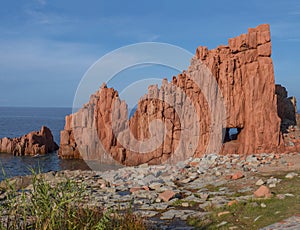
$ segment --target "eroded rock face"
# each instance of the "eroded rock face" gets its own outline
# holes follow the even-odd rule
[[[40,131],[34,131],[27,134],[21,137],[17,138],[7,138],[7,137],[0,139],[0,152],[9,153],[10,153],[17,156],[32,155],[41,154],[46,154],[58,150],[58,145],[54,142],[52,133],[51,133],[50,129],[44,126],[42,126]]]
[[[300,127],[300,114],[298,112],[296,115],[296,122],[299,127]]]
[[[281,119],[281,131],[285,134],[289,126],[298,124],[297,123],[296,118],[297,109],[296,104],[296,98],[294,97],[288,97],[288,93],[285,87],[284,87],[280,85],[276,85],[277,104],[278,110],[278,114]]]
[[[229,39],[229,45],[221,46],[209,51],[206,47],[198,47],[188,69],[176,77],[170,82],[164,79],[160,88],[156,85],[148,87],[148,93],[139,100],[137,109],[133,116],[128,120],[128,110],[125,101],[120,100],[117,91],[102,85],[98,92],[91,96],[89,103],[76,113],[66,117],[65,129],[61,133],[61,144],[59,152],[59,156],[63,158],[82,158],[92,160],[97,159],[107,162],[110,157],[119,162],[126,165],[136,165],[144,163],[158,164],[173,158],[181,160],[191,156],[198,157],[206,153],[237,154],[244,155],[258,153],[285,152],[285,147],[280,129],[281,118],[286,117],[284,106],[286,96],[279,86],[275,93],[274,71],[271,57],[271,42],[269,25],[261,25],[256,28],[248,30],[248,34],[243,34],[235,38]],[[221,108],[217,98],[222,98],[226,113],[222,118],[210,111],[216,111]],[[210,76],[206,75],[205,68],[209,69],[218,86],[214,86],[214,81],[206,81]],[[229,131],[233,128],[237,128],[238,133],[235,138],[231,138]],[[222,124],[221,129],[217,130],[211,128],[214,123]],[[224,144],[217,136],[224,131]],[[164,125],[163,130],[157,121],[161,121]],[[221,149],[217,149],[218,144],[221,144]]]
[[[209,67],[216,78],[224,96],[228,115],[226,128],[236,128],[240,131],[236,140],[228,142],[224,144],[223,153],[229,153],[246,154],[279,151],[280,146],[282,146],[282,138],[280,132],[280,119],[277,113],[277,101],[275,93],[274,73],[271,55],[271,42],[269,25],[261,25],[256,28],[248,30],[248,34],[243,34],[235,38],[229,39],[229,45],[219,47],[209,51],[204,47],[199,47],[196,53],[196,57],[204,62]]]

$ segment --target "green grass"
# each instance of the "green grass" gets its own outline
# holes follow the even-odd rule
[[[197,202],[193,201],[186,201],[179,199],[175,201],[172,203],[172,206],[179,207],[181,207],[183,203],[188,203],[189,205],[189,207],[193,207],[197,205]]]
[[[281,175],[279,174],[275,177],[283,179],[276,187],[270,190],[274,194],[272,198],[268,199],[253,199],[246,202],[242,202],[230,206],[226,206],[222,208],[210,210],[213,213],[203,220],[191,219],[187,222],[199,229],[229,229],[233,227],[237,229],[249,229],[253,230],[262,228],[271,224],[300,213],[300,178],[296,177],[292,179],[285,179],[284,176],[286,173]],[[289,193],[294,195],[294,197],[287,197],[282,200],[276,198],[276,194],[285,194]],[[218,216],[218,213],[228,211],[229,214]],[[224,221],[228,223],[224,226],[218,227],[218,225]],[[262,202],[267,206],[265,208],[261,207]]]
[[[120,212],[117,210],[112,210],[104,212],[102,207],[86,207],[85,200],[89,197],[84,186],[68,179],[63,182],[58,183],[54,185],[50,183],[37,174],[33,174],[32,185],[32,191],[17,190],[16,185],[11,182],[14,180],[5,180],[5,188],[2,188],[5,196],[0,205],[0,229],[47,229],[51,230],[62,229],[92,229],[96,230],[117,229],[146,229],[146,224],[142,218],[133,214],[131,209]]]
[[[212,184],[209,184],[205,186],[206,189],[211,192],[219,192],[220,186],[216,186]]]

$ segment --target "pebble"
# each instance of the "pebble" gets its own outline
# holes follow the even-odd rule
[[[150,218],[156,216],[158,213],[159,215],[159,212],[153,211],[148,211],[150,210],[144,211],[142,211],[138,210],[140,211],[135,211],[134,214],[135,214],[146,217]]]
[[[259,220],[262,216],[261,214],[260,216],[256,217],[253,222],[255,222]]]
[[[189,207],[189,203],[188,202],[184,202],[180,205],[183,207]]]
[[[294,172],[291,172],[289,173],[284,177],[288,179],[292,179],[297,176],[298,176],[298,174]]]
[[[221,216],[230,214],[230,212],[228,211],[223,211],[225,212],[221,212],[217,214],[218,217],[222,217]]]
[[[260,205],[262,208],[266,208],[268,206],[264,203],[260,203],[262,204]]]
[[[221,223],[216,226],[219,228],[227,224],[227,222],[226,221],[222,221]]]
[[[256,183],[257,186],[260,186],[264,184],[265,182],[261,179],[259,179]]]

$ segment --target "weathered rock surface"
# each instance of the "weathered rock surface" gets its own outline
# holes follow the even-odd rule
[[[276,85],[277,105],[278,110],[278,114],[281,119],[281,130],[284,134],[286,132],[289,126],[298,124],[297,123],[296,116],[297,111],[296,102],[296,98],[294,97],[288,97],[288,93],[285,87],[283,87],[280,85]]]
[[[205,63],[207,64],[216,78],[224,96],[227,110],[227,128],[237,128],[239,133],[236,140],[225,143],[223,153],[229,153],[246,154],[278,151],[279,148],[282,143],[282,139],[280,133],[280,120],[277,113],[277,106],[275,93],[274,74],[273,65],[271,57],[271,42],[269,25],[261,25],[256,28],[248,30],[248,34],[243,34],[235,38],[229,40],[229,46],[221,46],[216,49],[209,51],[204,47],[198,47],[196,56]]]
[[[56,151],[59,147],[58,146],[54,141],[53,136],[49,128],[42,126],[40,131],[34,131],[27,134],[21,137],[17,138],[7,138],[7,137],[0,139],[0,152],[11,153],[14,155],[19,156],[28,155],[45,154]]]
[[[300,125],[300,114],[297,113],[296,116],[296,122],[299,127]]]
[[[127,165],[136,165],[144,163],[157,164],[164,162],[174,156],[183,159],[190,156],[198,157],[206,153],[237,154],[245,155],[261,153],[283,152],[287,151],[280,128],[281,120],[293,116],[291,110],[286,114],[285,104],[288,100],[283,89],[278,86],[275,92],[274,71],[271,57],[271,41],[269,25],[262,25],[249,29],[247,34],[243,34],[235,38],[229,39],[229,45],[221,46],[209,51],[206,47],[198,47],[188,69],[176,77],[170,82],[164,79],[160,88],[156,85],[149,86],[147,94],[139,100],[137,109],[133,116],[128,120],[127,104],[118,97],[118,92],[104,85],[91,97],[89,102],[75,114],[67,116],[65,128],[61,133],[61,140],[59,156],[63,158],[82,158],[92,160],[98,159],[107,162],[111,157],[118,162]],[[211,125],[217,121],[226,121],[222,127],[225,132],[224,142],[221,150],[207,148],[212,143],[218,144],[218,139],[212,134]],[[211,114],[212,109],[209,101],[222,95],[226,109],[226,117],[219,117],[215,114]],[[204,67],[208,67],[218,84],[219,90],[213,85],[213,81],[208,81],[202,77]],[[231,138],[229,131],[234,127],[238,131],[235,138]],[[157,120],[162,121],[165,125],[165,130],[160,130]],[[194,104],[196,110],[192,111],[184,106]],[[197,144],[194,150],[193,144],[189,141],[192,136]],[[297,145],[287,147],[289,152],[296,149]],[[152,149],[154,143],[159,143],[163,140],[156,148]],[[210,100],[206,96],[208,91],[211,96]],[[195,80],[200,80],[200,85],[196,84]],[[190,135],[183,135],[188,130]],[[189,155],[192,148],[193,154]],[[217,102],[213,106],[218,107]],[[179,154],[175,155],[176,150]]]

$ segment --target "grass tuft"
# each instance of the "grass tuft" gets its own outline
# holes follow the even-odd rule
[[[3,198],[0,202],[0,229],[39,229],[48,230],[73,229],[91,229],[95,230],[118,229],[126,229],[141,230],[146,229],[146,224],[142,218],[133,214],[131,209],[120,212],[116,210],[103,211],[103,207],[89,207],[86,203],[88,195],[84,186],[68,179],[64,180],[55,184],[47,181],[39,174],[33,173],[32,182],[32,186],[30,190],[23,189],[17,189],[12,180],[7,179],[4,181],[5,187],[2,192]]]

